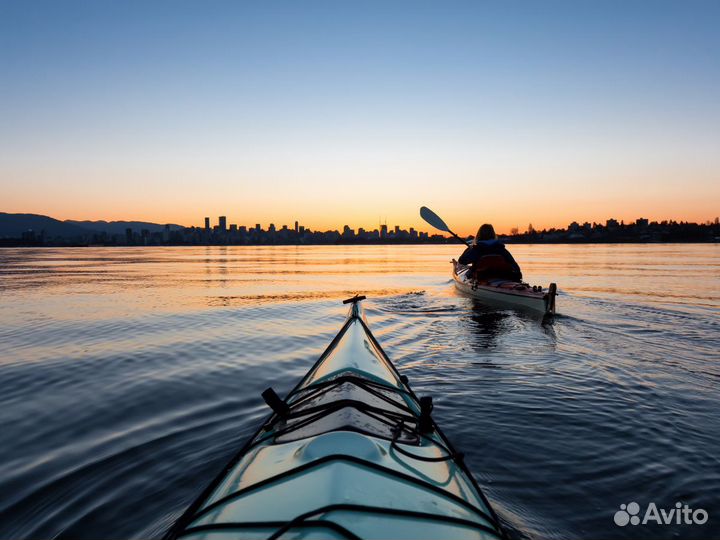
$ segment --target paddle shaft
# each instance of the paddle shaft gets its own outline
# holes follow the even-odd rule
[[[467,246],[471,245],[470,244],[468,241],[460,237],[456,234],[450,230],[448,228],[447,232],[448,232],[456,239]]]

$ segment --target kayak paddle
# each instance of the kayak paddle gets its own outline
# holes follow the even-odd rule
[[[469,246],[469,242],[463,239],[453,232],[449,228],[443,220],[435,213],[427,207],[423,206],[420,210],[420,216],[429,224],[435,228],[441,231],[450,233],[451,235],[459,241]]]

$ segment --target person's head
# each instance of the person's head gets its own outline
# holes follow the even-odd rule
[[[478,230],[474,243],[476,244],[481,241],[492,240],[496,239],[496,234],[492,225],[490,224],[483,224]]]

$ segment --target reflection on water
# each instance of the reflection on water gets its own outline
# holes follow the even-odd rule
[[[474,335],[469,338],[472,344],[479,349],[487,349],[497,346],[497,336],[504,330],[503,326],[508,323],[511,314],[500,311],[486,311],[473,306],[473,313],[470,317],[472,324],[470,328]]]
[[[485,349],[490,349],[498,346],[498,338],[510,333],[516,340],[523,328],[529,328],[532,334],[542,332],[554,339],[555,335],[553,327],[556,316],[552,315],[543,315],[530,311],[523,311],[518,309],[504,310],[485,305],[475,300],[471,300],[472,306],[464,317],[468,322],[468,342],[477,349],[479,353],[483,353]]]
[[[642,535],[657,538],[704,538],[718,536],[720,478],[718,400],[720,329],[720,245],[511,246],[532,283],[559,283],[558,316],[544,321],[526,313],[489,309],[457,294],[449,278],[453,246],[374,246],[15,249],[0,251],[0,409],[3,423],[0,450],[0,538],[141,538],[161,535],[268,412],[259,394],[271,383],[281,393],[290,390],[340,328],[345,309],[338,301],[359,291],[367,295],[368,322],[385,349],[421,394],[434,395],[437,419],[456,443],[514,536],[534,538],[636,538],[639,529],[615,527],[611,518],[621,503],[653,501],[670,509],[677,500],[709,511],[708,525],[646,528]]]

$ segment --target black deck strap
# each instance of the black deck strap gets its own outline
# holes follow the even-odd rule
[[[405,428],[404,420],[403,422],[402,419],[396,426],[392,428],[393,437],[393,441],[399,437],[402,432]]]
[[[304,387],[295,389],[287,395],[286,400],[303,393],[307,393],[331,386],[337,386],[346,382],[351,382],[359,386],[371,386],[378,389],[382,389],[391,392],[408,396],[415,401],[418,401],[413,393],[408,389],[374,381],[369,379],[352,374],[344,373],[331,379],[312,383]],[[305,396],[301,396],[296,402],[291,404],[294,406],[300,401],[305,399]]]
[[[414,420],[413,416],[403,414],[398,412],[381,409],[368,405],[363,402],[352,400],[340,400],[328,404],[324,404],[294,412],[291,411],[286,418],[288,420],[298,420],[297,422],[291,423],[284,428],[272,434],[276,438],[305,426],[311,424],[324,417],[346,408],[353,408],[358,411],[371,416],[391,427],[395,426],[399,420]],[[372,415],[373,411],[378,416]]]
[[[392,429],[393,437],[391,441],[390,448],[405,456],[421,461],[428,462],[442,462],[457,459],[458,455],[459,455],[462,460],[462,454],[456,454],[450,449],[443,444],[430,437],[428,437],[419,432],[416,433],[419,443],[421,437],[431,442],[436,446],[441,448],[446,454],[438,457],[432,457],[415,454],[404,449],[398,444],[398,440],[405,428],[404,422],[401,421]]]
[[[391,440],[391,448],[403,455],[416,460],[426,462],[442,462],[454,460],[457,456],[453,454],[447,454],[443,456],[435,457],[431,457],[423,456],[416,454],[410,452],[404,449],[398,444],[396,439]]]
[[[386,515],[397,517],[406,517],[440,522],[474,529],[489,533],[499,538],[501,537],[500,533],[492,528],[471,520],[453,516],[410,510],[348,503],[332,504],[309,511],[296,517],[275,532],[267,540],[278,540],[285,533],[296,527],[308,522],[310,517],[337,511],[356,512]],[[331,523],[335,523],[329,520],[322,520]]]
[[[403,419],[414,420],[414,417],[408,416],[367,405],[362,402],[350,400],[341,401],[306,409],[297,413],[290,412],[286,419],[292,419],[297,421],[262,437],[256,436],[246,450],[248,450],[269,440],[273,440],[312,424],[324,417],[334,413],[344,408],[351,407],[385,424],[391,428],[397,425],[398,421]],[[385,438],[378,434],[358,429],[354,431],[381,438]],[[343,427],[316,433],[317,435],[331,431],[350,430],[348,425]],[[266,432],[272,431],[274,426],[273,422],[267,422],[264,428]]]
[[[198,509],[189,516],[188,529],[192,526],[192,522],[196,521],[213,510],[240,498],[251,492],[256,491],[268,485],[289,477],[295,476],[329,462],[343,462],[356,464],[392,477],[398,478],[408,483],[421,487],[463,507],[502,531],[497,519],[492,513],[487,513],[469,501],[449,491],[428,482],[393,469],[346,454],[330,454],[290,469],[265,478],[219,498],[203,507]]]
[[[327,403],[307,407],[298,411],[291,410],[287,416],[287,419],[303,418],[321,411],[325,411],[332,413],[344,408],[351,407],[361,412],[370,411],[378,413],[391,419],[395,418],[412,420],[415,416],[411,413],[405,414],[402,412],[379,408],[361,401],[352,399],[343,399]]]
[[[387,418],[375,416],[371,411],[362,411],[368,416],[388,425],[389,426],[392,437],[389,439],[376,433],[369,433],[361,429],[357,430],[360,432],[364,432],[372,437],[374,437],[385,440],[391,440],[398,439],[405,433],[407,433],[410,440],[402,441],[406,444],[414,444],[415,442],[420,443],[420,436],[418,432],[410,427],[406,427],[404,422],[402,419],[394,425],[389,424]]]
[[[189,536],[196,533],[209,532],[213,532],[240,531],[248,529],[277,529],[286,525],[288,522],[276,521],[270,521],[266,522],[230,522],[213,524],[199,525],[187,528],[177,537]],[[339,534],[344,538],[351,540],[363,540],[347,529],[333,522],[325,520],[306,520],[296,524],[292,528],[310,528],[329,529]]]
[[[301,392],[307,392],[288,405],[293,409],[343,384],[350,383],[387,402],[395,407],[411,412],[406,402],[398,402],[381,393],[380,390],[396,393],[394,394],[409,396],[414,402],[415,399],[407,390],[375,382],[352,375],[342,375],[333,379],[313,384],[300,390],[290,393],[286,399],[300,395]]]
[[[345,304],[353,303],[354,304],[358,302],[366,299],[366,296],[362,295],[355,295],[354,297],[347,299],[343,300],[342,303]]]
[[[418,427],[421,433],[429,433],[433,431],[434,427],[431,415],[433,409],[432,396],[425,396],[420,398],[420,407],[421,409]]]
[[[278,416],[282,417],[286,417],[290,412],[290,408],[287,403],[285,403],[271,387],[262,392],[262,396],[265,401],[268,405]]]

